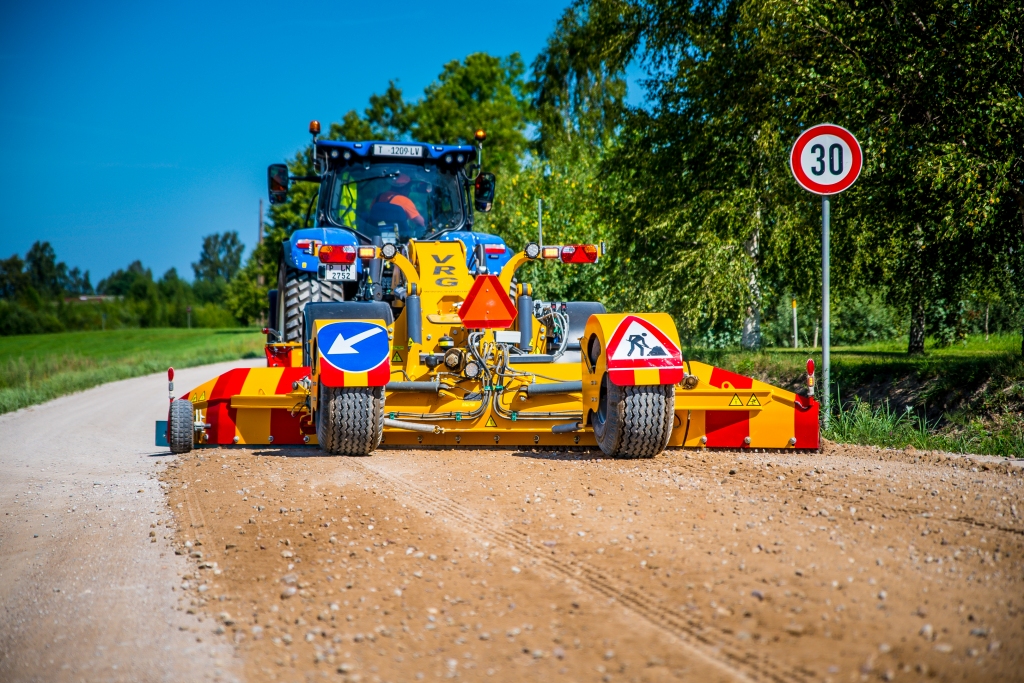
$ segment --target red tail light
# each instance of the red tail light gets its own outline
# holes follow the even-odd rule
[[[354,263],[356,258],[356,247],[349,245],[340,246],[334,245],[325,245],[320,248],[319,253],[319,258],[322,263],[334,263],[347,264]]]
[[[562,247],[560,255],[561,260],[565,263],[593,263],[597,261],[598,257],[598,249],[596,245],[586,244],[584,245],[567,245]]]
[[[485,244],[484,247],[485,253],[490,254],[495,254],[500,255],[506,253],[506,246],[499,244]]]
[[[813,359],[808,359],[806,364],[807,374],[812,376],[815,372],[815,363]]]
[[[301,250],[305,251],[309,249],[311,242],[310,240],[299,240],[295,243],[295,247]]]

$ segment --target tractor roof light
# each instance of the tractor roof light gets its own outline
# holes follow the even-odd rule
[[[383,245],[380,250],[381,257],[387,260],[392,260],[398,254],[398,249],[396,245],[392,243],[388,243]]]
[[[312,120],[309,124],[309,133],[312,135],[319,135],[321,131],[321,123],[317,120]]]
[[[377,248],[373,246],[359,246],[358,249],[358,257],[363,260],[371,260],[377,257]]]
[[[541,253],[541,248],[539,244],[533,242],[529,242],[524,249],[524,253],[527,258],[531,259],[535,259],[539,257]]]
[[[587,244],[581,245],[566,245],[561,248],[560,257],[564,263],[595,263],[598,259],[598,249],[597,245]]]
[[[337,245],[323,245],[318,252],[319,260],[323,263],[329,263],[350,264],[355,262],[356,256],[356,251],[355,247],[348,245],[339,246]]]
[[[541,248],[541,257],[545,259],[554,259],[559,258],[561,251],[561,247],[555,246],[546,246]]]

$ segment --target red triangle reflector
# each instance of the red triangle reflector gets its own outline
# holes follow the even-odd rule
[[[485,328],[508,328],[516,318],[517,309],[501,285],[499,278],[494,275],[482,275],[475,278],[474,283],[458,311],[459,317],[466,328],[476,329]]]

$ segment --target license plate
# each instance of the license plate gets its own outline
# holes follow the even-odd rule
[[[322,264],[323,272],[320,279],[331,281],[355,281],[357,278],[356,268],[355,264]]]
[[[374,156],[412,157],[422,157],[423,153],[422,147],[418,146],[387,144],[374,144],[373,149]]]

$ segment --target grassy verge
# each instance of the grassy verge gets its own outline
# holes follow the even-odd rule
[[[0,414],[5,413],[108,382],[165,370],[168,366],[185,367],[241,358],[261,357],[264,337],[254,330],[176,329],[178,328],[78,332],[0,337]]]
[[[907,356],[905,340],[854,347],[833,347],[831,380],[834,418],[824,436],[834,441],[891,447],[913,447],[957,452],[1024,457],[1024,358],[1020,355],[1021,341],[1020,335],[1003,335],[985,340],[983,336],[969,337],[965,343],[940,349],[929,343],[923,356]],[[688,356],[794,390],[805,385],[805,360],[813,357],[820,368],[820,349],[775,349],[753,352],[691,349]]]
[[[838,403],[833,411],[831,423],[823,434],[831,441],[900,448],[910,445],[923,450],[939,450],[948,452],[998,455],[1008,457],[1024,457],[1024,421],[1019,416],[1007,415],[983,419],[964,419],[957,415],[945,425],[933,424],[911,410],[895,411],[886,404],[872,406],[858,399],[844,404]]]

